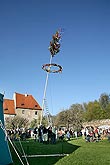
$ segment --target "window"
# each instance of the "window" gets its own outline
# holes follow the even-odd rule
[[[3,110],[8,110],[8,108],[6,108]]]
[[[22,110],[22,114],[26,113],[25,112],[25,110]]]
[[[35,111],[35,115],[37,115],[37,111]]]

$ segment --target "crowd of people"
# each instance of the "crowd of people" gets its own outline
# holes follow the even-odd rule
[[[73,138],[78,139],[78,137],[82,137],[86,142],[97,142],[106,138],[108,138],[109,143],[110,141],[110,128],[105,130],[106,129],[100,129],[97,127],[95,128],[91,126],[85,127],[87,128],[83,128],[78,132],[79,131],[74,131],[71,129],[61,128],[57,128],[54,126],[52,126],[46,127],[42,125],[38,127],[36,127],[33,129],[25,129],[27,130],[21,129],[17,129],[7,130],[7,133],[11,140],[17,140],[21,139],[22,140],[26,140],[28,138],[32,138],[35,140],[33,141],[38,141],[38,142],[47,144],[52,143],[50,144],[55,144],[57,140],[61,141],[64,140],[64,139],[69,141],[70,140]]]
[[[15,140],[16,141],[20,139],[22,140],[26,140],[26,139],[31,137],[31,134],[29,129],[26,130],[22,128],[21,129],[17,129],[13,128],[14,129],[9,129],[7,130],[7,134],[10,138],[11,140]]]
[[[65,140],[64,139],[69,141],[72,138],[78,139],[79,136],[81,136],[81,132],[73,131],[72,129],[60,128],[62,127],[58,128],[54,127],[56,126],[51,127],[51,126],[47,128],[44,126],[40,126],[38,129],[37,126],[34,130],[35,138],[35,142],[37,139],[37,141],[45,143],[50,143],[55,144],[56,142],[56,140],[63,141],[61,140]]]
[[[97,142],[106,138],[107,138],[110,143],[110,128],[106,129],[103,129],[96,127],[95,128],[91,126],[87,126],[89,127],[84,128],[83,127],[81,131],[83,139],[85,139],[87,143],[88,142]]]
[[[57,131],[56,127],[51,127],[50,125],[47,129],[46,127],[41,125],[42,126],[37,127],[34,129],[34,133],[35,141],[37,141],[41,143],[50,143],[55,144],[56,142],[56,137],[57,139],[56,135]]]
[[[60,128],[62,127],[58,128],[54,126],[52,126],[46,127],[42,125],[38,127],[36,127],[33,129],[25,129],[27,130],[21,129],[13,129],[7,130],[7,133],[11,140],[19,140],[17,139],[26,140],[28,138],[32,138],[36,141],[40,142],[41,143],[48,143],[46,144],[50,143],[55,144],[57,140],[61,141],[65,139],[68,140],[72,140],[70,139],[75,137],[77,139],[79,135],[80,137],[80,131],[79,133],[76,131],[72,131],[72,129]]]

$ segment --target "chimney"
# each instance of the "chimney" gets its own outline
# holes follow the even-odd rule
[[[25,96],[26,97],[29,95],[26,93]]]

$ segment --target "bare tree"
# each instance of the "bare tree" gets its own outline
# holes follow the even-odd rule
[[[6,129],[10,129],[23,128],[27,128],[29,125],[29,120],[28,120],[25,118],[18,116],[14,116],[16,117],[8,117],[5,119],[5,123]]]

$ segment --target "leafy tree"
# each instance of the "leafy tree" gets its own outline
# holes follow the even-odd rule
[[[106,109],[107,106],[110,102],[110,96],[108,94],[105,93],[101,94],[101,95],[99,99],[100,104],[102,109]]]
[[[110,118],[110,102],[107,106],[105,112],[106,110],[106,117],[107,119]]]
[[[95,100],[94,102],[89,102],[86,106],[85,117],[86,121],[90,121],[103,118],[103,113],[102,115],[101,110],[99,102]]]
[[[100,104],[101,103],[96,100],[92,102],[90,102],[87,104],[86,105],[86,109],[84,113],[85,122],[86,121],[88,121],[97,120],[110,118],[110,104],[109,102],[105,109],[102,109],[100,105]]]

